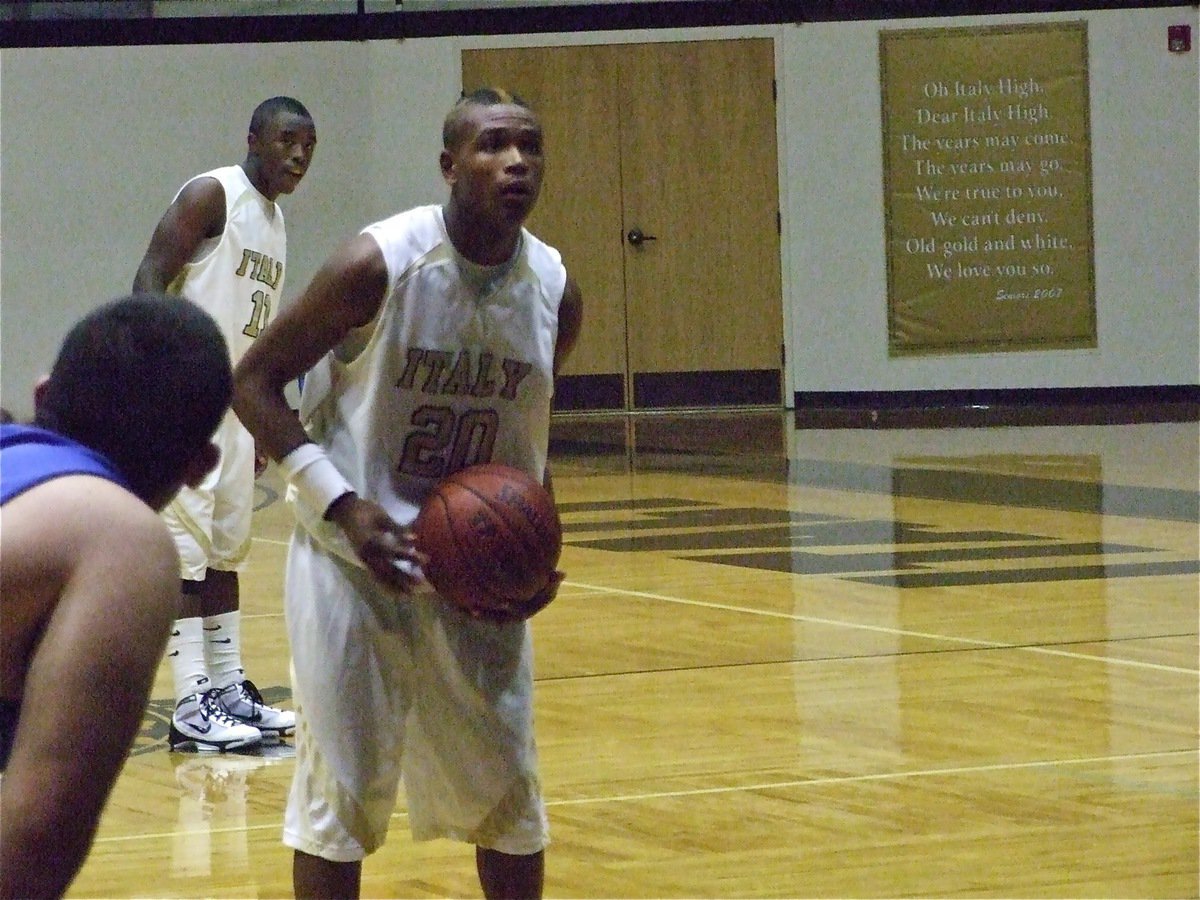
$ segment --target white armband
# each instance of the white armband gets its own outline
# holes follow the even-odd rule
[[[288,484],[294,488],[300,500],[323,517],[333,503],[347,493],[355,490],[327,456],[322,448],[315,443],[307,442],[298,446],[276,464],[281,475]]]

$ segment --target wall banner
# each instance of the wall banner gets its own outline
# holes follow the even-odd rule
[[[888,287],[889,352],[891,356],[1097,347],[1094,283],[1087,37],[1085,21],[1029,25],[881,31],[880,38],[884,196]]]

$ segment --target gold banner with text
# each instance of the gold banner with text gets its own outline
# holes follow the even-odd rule
[[[890,355],[1096,347],[1087,46],[1086,22],[1051,24],[883,31],[880,35],[883,159]]]

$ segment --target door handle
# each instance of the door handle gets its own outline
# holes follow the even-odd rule
[[[636,248],[641,246],[644,242],[657,240],[657,236],[644,234],[640,229],[635,227],[629,231],[626,236],[629,243]]]

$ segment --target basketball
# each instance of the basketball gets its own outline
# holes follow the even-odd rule
[[[438,593],[465,610],[479,610],[490,597],[515,606],[522,619],[541,609],[541,605],[529,603],[544,589],[556,569],[561,550],[561,525],[553,499],[543,486],[525,472],[500,464],[481,464],[464,469],[439,482],[425,500],[414,525],[417,547],[430,558],[423,572]]]

